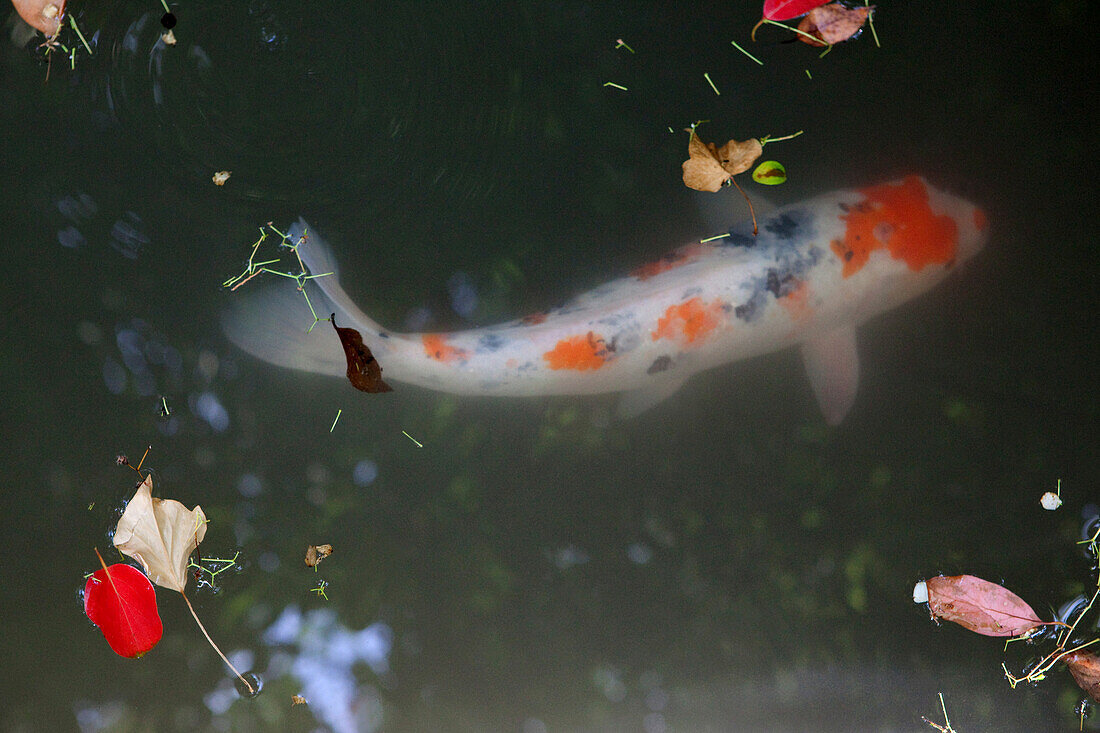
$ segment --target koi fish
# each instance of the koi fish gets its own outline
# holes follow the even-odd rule
[[[302,219],[290,229],[292,241],[305,237],[297,252],[312,274],[334,273],[310,280],[307,286],[317,313],[338,313],[343,324],[357,329],[390,380],[455,394],[523,396],[624,392],[621,412],[634,415],[676,392],[691,375],[712,367],[799,345],[813,391],[828,423],[839,424],[853,403],[860,377],[855,331],[861,323],[928,290],[980,250],[988,237],[985,213],[967,201],[937,189],[918,176],[854,190],[840,190],[779,209],[761,221],[758,236],[753,235],[751,222],[740,223],[719,238],[691,243],[554,309],[497,325],[454,332],[399,334],[382,327],[359,309],[341,287],[332,250]],[[277,365],[337,376],[347,370],[340,345],[329,329],[304,330],[311,317],[302,295],[285,286],[257,293],[227,313],[222,324],[229,338],[247,352]]]

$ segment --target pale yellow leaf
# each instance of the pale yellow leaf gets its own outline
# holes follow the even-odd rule
[[[182,593],[186,586],[189,557],[205,536],[206,518],[200,506],[190,510],[176,500],[152,498],[151,494],[152,482],[151,476],[147,476],[131,499],[117,525],[113,542],[120,551],[141,563],[150,579],[156,584]]]

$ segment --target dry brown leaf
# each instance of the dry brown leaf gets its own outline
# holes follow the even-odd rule
[[[819,47],[834,44],[847,40],[859,32],[875,6],[861,6],[849,8],[839,3],[833,3],[812,9],[799,23],[798,30],[817,38],[822,42],[815,42],[798,33],[797,38],[808,45]]]
[[[714,143],[704,143],[691,129],[688,150],[689,159],[682,164],[684,184],[695,190],[717,192],[735,175],[748,170],[762,153],[762,146],[759,140],[754,138],[741,142],[731,139],[719,149]]]
[[[297,695],[292,695],[292,705],[306,704],[307,700],[303,696]]]
[[[316,546],[312,545],[308,546],[305,558],[305,564],[310,567],[316,567],[320,561],[332,554],[333,548],[331,544],[324,544]]]
[[[1100,657],[1092,653],[1083,651],[1075,651],[1065,655],[1061,659],[1066,664],[1079,687],[1095,702],[1100,703]]]
[[[116,527],[113,543],[120,551],[140,562],[150,579],[158,585],[183,593],[187,582],[187,568],[190,556],[205,536],[206,518],[200,506],[190,510],[176,500],[152,498],[151,494],[152,480],[151,475],[145,478],[128,504]]]
[[[934,617],[959,624],[972,631],[986,636],[1018,636],[1044,623],[1026,602],[1004,587],[970,575],[948,576],[943,575],[926,580],[929,610]]]
[[[382,367],[367,346],[363,342],[360,332],[350,327],[340,327],[335,324],[335,313],[330,318],[344,351],[347,363],[347,369],[346,374],[349,381],[355,388],[368,393],[380,393],[392,391],[391,387],[382,379]]]

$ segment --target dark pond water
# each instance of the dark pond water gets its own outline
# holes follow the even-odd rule
[[[176,46],[159,44],[160,5],[114,1],[75,10],[95,55],[55,56],[47,69],[8,25],[0,43],[0,207],[8,263],[3,298],[3,513],[7,551],[0,584],[5,730],[666,731],[927,730],[943,692],[955,730],[1076,730],[1080,691],[1060,668],[1038,686],[1010,689],[1002,674],[1047,651],[934,625],[909,596],[917,579],[969,572],[1013,587],[1044,617],[1097,582],[1075,542],[1097,499],[1095,148],[1095,73],[1084,0],[1037,4],[898,3],[879,6],[877,30],[824,56],[765,27],[747,60],[729,42],[747,44],[758,3],[310,3],[247,0],[177,6]],[[358,394],[345,381],[273,367],[241,352],[221,332],[219,316],[254,283],[232,293],[221,284],[242,270],[261,225],[305,216],[335,246],[346,288],[368,314],[395,329],[416,321],[439,330],[491,323],[545,308],[714,229],[679,180],[688,124],[701,119],[712,139],[806,132],[773,148],[791,177],[772,197],[783,202],[915,171],[986,208],[993,236],[983,253],[940,287],[866,324],[859,334],[863,376],[854,409],[839,427],[824,424],[795,351],[782,351],[697,375],[674,398],[633,420],[606,422],[607,398],[462,399],[405,386],[386,396]],[[190,595],[212,635],[234,662],[266,680],[260,697],[244,700],[174,593],[158,590],[165,638],[140,661],[117,658],[82,613],[80,591],[112,529],[137,477],[114,460],[149,447],[157,494],[202,506],[210,520],[201,553],[240,563]],[[336,547],[315,574],[301,562],[307,544]],[[1064,507],[1045,513],[1037,500],[1061,478]],[[209,180],[217,170],[233,171],[223,188]]]

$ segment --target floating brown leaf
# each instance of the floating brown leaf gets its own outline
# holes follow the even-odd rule
[[[717,192],[734,176],[749,169],[762,153],[762,145],[758,139],[751,139],[741,142],[730,140],[719,149],[714,143],[703,143],[693,130],[689,130],[690,134],[688,150],[689,159],[682,164],[684,184],[693,189],[703,191]]]
[[[331,544],[324,544],[317,546],[312,545],[308,546],[305,558],[305,564],[310,567],[316,567],[320,561],[332,554],[333,548]]]
[[[821,42],[814,42],[805,35],[798,34],[797,38],[808,45],[819,47],[838,43],[849,39],[859,31],[875,6],[861,6],[849,8],[839,3],[832,3],[812,9],[799,24],[798,29],[804,33],[818,38]]]
[[[128,504],[116,527],[113,543],[120,551],[140,562],[150,579],[158,585],[183,593],[187,582],[187,568],[190,556],[205,536],[207,519],[199,505],[190,511],[178,501],[153,498],[151,494],[152,479],[150,474],[142,482]]]
[[[1061,659],[1066,664],[1079,687],[1095,702],[1100,703],[1100,657],[1092,653],[1083,651],[1075,651],[1065,655]]]
[[[344,350],[347,362],[347,378],[355,388],[368,393],[379,393],[392,391],[391,387],[381,379],[382,368],[369,349],[363,342],[361,335],[357,330],[350,328],[342,328],[335,325],[334,312],[330,318]]]
[[[307,704],[307,700],[303,696],[297,695],[292,695],[291,700],[293,705]]]
[[[948,576],[943,575],[926,580],[929,610],[934,617],[956,623],[979,634],[990,636],[1018,636],[1044,623],[1020,597],[1001,586],[970,575]]]

